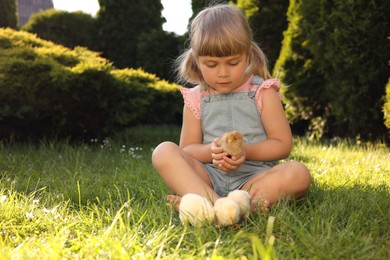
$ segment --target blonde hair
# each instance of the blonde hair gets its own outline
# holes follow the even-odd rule
[[[249,67],[245,73],[259,75],[266,79],[272,78],[267,67],[267,60],[265,55],[259,46],[253,41],[252,32],[248,23],[242,12],[232,5],[225,4],[223,5],[217,5],[209,7],[201,11],[191,22],[189,35],[190,45],[176,60],[176,67],[179,82],[187,82],[193,84],[199,84],[204,87],[207,87],[197,64],[197,60],[199,56],[211,56],[220,57],[236,55],[245,53],[249,62]]]

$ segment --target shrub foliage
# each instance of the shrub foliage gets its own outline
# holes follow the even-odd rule
[[[0,29],[0,104],[0,136],[7,138],[12,136],[17,139],[51,137],[62,137],[83,138],[109,135],[118,130],[142,123],[177,123],[180,119],[182,100],[177,85],[173,85],[161,80],[157,77],[140,70],[129,69],[119,70],[106,60],[97,54],[82,47],[77,47],[73,50],[41,39],[27,32],[20,32],[9,29]]]
[[[0,27],[4,27],[17,28],[16,0],[0,0]]]
[[[54,10],[55,9],[41,11],[33,15],[22,29],[29,32],[37,34],[40,38],[52,41],[70,48],[81,46],[88,48],[90,50],[101,52],[102,56],[108,59],[117,67],[124,68],[128,67],[139,68],[154,74],[161,78],[172,81],[171,68],[172,60],[174,60],[181,51],[184,39],[172,33],[163,32],[162,25],[164,20],[161,16],[162,6],[160,2],[153,4],[147,3],[140,1],[134,3],[127,1],[100,1],[102,8],[99,10],[98,17],[95,18],[88,14],[80,12],[69,12]],[[153,6],[152,10],[149,6]]]
[[[386,38],[390,25],[388,13],[390,9],[390,2],[383,0],[368,1],[360,0],[349,1],[339,0],[325,1],[291,0],[288,12],[289,27],[285,33],[282,50],[275,68],[274,74],[279,76],[288,87],[285,91],[287,111],[292,122],[306,122],[309,127],[302,129],[311,131],[312,133],[354,137],[359,136],[365,139],[371,139],[382,138],[386,132],[383,121],[383,103],[385,92],[385,87],[389,73],[388,63],[390,51],[388,42]]]
[[[384,109],[384,114],[385,124],[388,131],[389,133],[390,131],[390,77],[389,79],[386,86],[386,95]]]
[[[137,49],[138,39],[141,34],[148,33],[152,30],[157,29],[162,30],[162,26],[165,20],[161,15],[163,8],[160,0],[136,1],[138,0],[118,0],[114,1],[104,0],[98,0],[100,9],[97,15],[99,34],[99,39],[100,49],[104,56],[113,62],[117,68],[135,67],[142,63],[137,61],[137,57],[138,53]]]
[[[86,47],[91,50],[98,50],[97,42],[97,20],[90,15],[82,12],[72,12],[60,11],[53,9],[49,9],[33,14],[25,25],[20,29],[37,34],[40,38],[52,41],[70,48],[73,48],[77,46],[81,46]]]
[[[289,4],[289,2],[285,0],[236,0],[231,2],[236,4],[238,8],[240,8],[248,19],[251,25],[253,32],[253,36],[255,40],[262,48],[266,55],[271,69],[273,68],[278,57],[281,48],[281,44],[283,37],[283,31],[287,29],[287,11]]]

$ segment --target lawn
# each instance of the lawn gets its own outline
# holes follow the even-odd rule
[[[312,189],[305,198],[295,202],[281,201],[267,213],[251,215],[247,221],[232,227],[218,228],[213,226],[195,227],[181,224],[177,213],[166,206],[165,197],[169,192],[151,165],[150,159],[153,148],[162,140],[178,141],[179,130],[176,126],[136,127],[111,139],[93,140],[83,144],[73,144],[63,141],[45,141],[38,144],[14,144],[0,143],[0,255],[5,259],[260,259],[390,259],[390,150],[382,145],[364,144],[343,140],[316,142],[297,137],[292,154],[285,160],[299,160],[306,164],[312,173]]]

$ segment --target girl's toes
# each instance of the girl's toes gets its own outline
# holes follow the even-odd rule
[[[179,209],[180,204],[181,200],[181,197],[176,195],[168,195],[167,198],[167,205],[170,206],[176,210],[174,211],[178,211]]]

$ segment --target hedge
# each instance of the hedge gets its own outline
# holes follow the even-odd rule
[[[0,29],[0,104],[0,138],[29,139],[39,139],[44,137],[69,138],[79,139],[106,136],[130,126],[146,123],[150,124],[165,123],[179,123],[181,117],[182,101],[178,85],[171,84],[141,70],[129,69],[120,70],[116,68],[107,60],[97,54],[82,47],[71,49],[43,40],[32,34],[25,32],[20,32],[10,29]]]

